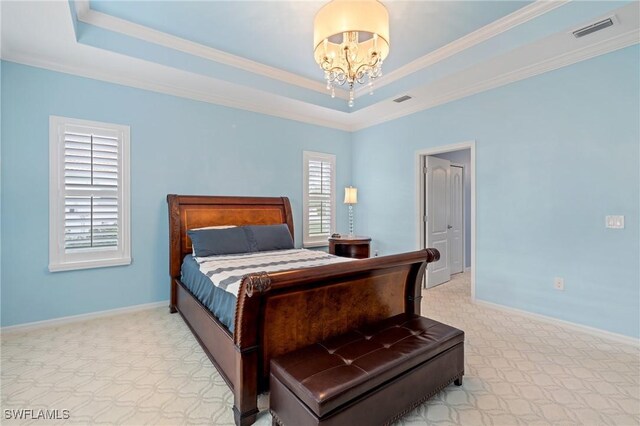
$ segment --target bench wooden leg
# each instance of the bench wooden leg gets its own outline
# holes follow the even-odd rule
[[[462,377],[459,378],[454,381],[454,384],[457,386],[461,386],[463,381]]]

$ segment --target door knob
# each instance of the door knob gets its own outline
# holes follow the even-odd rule
[[[448,229],[452,229],[452,226],[450,225],[447,226]]]

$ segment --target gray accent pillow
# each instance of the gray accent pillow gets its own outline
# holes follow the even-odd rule
[[[213,226],[198,228],[193,228],[190,230],[195,231],[207,229],[223,229],[234,228],[237,226],[235,225],[224,225],[220,226]],[[196,258],[195,247],[192,243],[192,255]]]
[[[223,229],[215,228],[190,229],[186,232],[191,239],[194,256],[203,257],[228,254],[246,253],[262,251],[293,249],[294,245],[288,226],[284,224],[277,225],[262,225],[242,226]]]
[[[294,249],[294,242],[288,227],[286,224],[280,224],[276,225],[262,225],[248,226],[244,227],[248,232],[249,243],[253,250],[254,251],[264,251],[290,249]]]
[[[247,231],[242,227],[236,227],[224,229],[197,229],[188,230],[187,233],[191,239],[194,250],[195,256],[200,257],[229,254],[242,253],[247,253],[253,251],[249,243],[247,236]]]

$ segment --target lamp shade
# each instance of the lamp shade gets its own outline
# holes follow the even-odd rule
[[[343,40],[341,36],[335,41],[334,36],[350,32],[360,32],[359,49],[364,54],[375,47],[380,50],[381,60],[385,59],[389,52],[389,16],[386,7],[377,0],[332,0],[320,9],[316,15],[314,22],[314,46],[316,61],[321,64],[321,59],[324,55],[337,56],[341,55],[343,50],[341,44]],[[367,35],[377,35],[366,40],[362,39]]]
[[[351,187],[346,187],[345,190],[345,194],[344,203],[347,204],[356,204],[357,202],[357,188]]]

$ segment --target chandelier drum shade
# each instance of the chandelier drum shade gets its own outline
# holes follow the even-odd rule
[[[314,22],[314,57],[324,72],[327,88],[335,97],[335,86],[349,85],[349,107],[354,105],[354,84],[368,84],[372,90],[373,81],[382,75],[382,65],[390,50],[389,37],[389,16],[386,7],[377,0],[332,0],[317,12]]]

